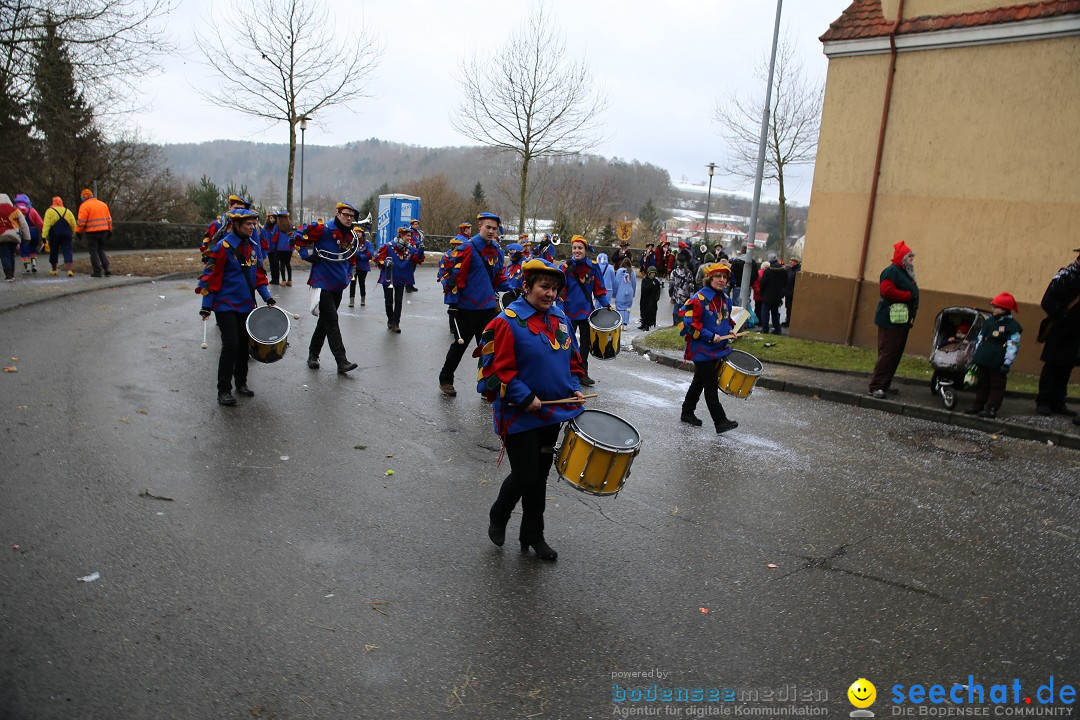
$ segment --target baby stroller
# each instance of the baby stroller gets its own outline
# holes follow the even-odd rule
[[[953,306],[942,309],[937,315],[934,323],[933,346],[930,357],[933,374],[930,381],[931,392],[935,395],[940,395],[946,409],[951,410],[956,406],[955,390],[965,387],[965,376],[972,365],[976,342],[984,322],[991,316],[989,312],[974,308]]]

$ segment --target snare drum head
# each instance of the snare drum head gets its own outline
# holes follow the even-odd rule
[[[580,435],[596,443],[619,449],[634,449],[640,445],[640,436],[633,426],[615,415],[600,410],[586,410],[572,420],[573,429]]]
[[[622,327],[622,317],[619,312],[606,308],[601,308],[596,310],[591,313],[588,320],[590,325],[598,330],[609,331]]]
[[[285,312],[275,307],[264,306],[256,309],[249,314],[246,324],[248,334],[255,340],[263,344],[273,344],[278,342],[289,334],[289,319]]]
[[[750,354],[739,350],[732,350],[732,352],[724,358],[726,362],[742,372],[749,374],[759,374],[763,367],[761,363],[757,358]]]

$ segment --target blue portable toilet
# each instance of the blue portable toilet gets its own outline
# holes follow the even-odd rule
[[[420,213],[421,201],[419,197],[397,193],[378,196],[378,215],[376,241],[377,247],[381,247],[392,241],[397,235],[397,230],[402,227],[409,227],[412,220],[420,220]]]

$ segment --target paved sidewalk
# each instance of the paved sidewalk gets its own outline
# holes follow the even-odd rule
[[[900,392],[883,400],[870,397],[867,392],[869,376],[865,374],[828,371],[765,362],[763,372],[756,385],[763,388],[805,395],[825,400],[921,418],[961,427],[1020,438],[1052,443],[1080,450],[1080,427],[1066,417],[1059,415],[1045,417],[1037,414],[1033,397],[1008,393],[997,419],[990,420],[964,414],[963,410],[971,406],[974,399],[974,391],[962,391],[958,393],[955,411],[945,410],[939,395],[932,394],[928,383],[897,378],[893,385]],[[647,347],[638,336],[630,342],[634,350],[656,362],[673,367],[683,366],[682,353]],[[692,372],[692,363],[686,363],[684,369]]]

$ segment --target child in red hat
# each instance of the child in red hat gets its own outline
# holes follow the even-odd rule
[[[977,373],[977,388],[974,406],[964,412],[990,419],[995,418],[1004,398],[1008,372],[1018,352],[1022,328],[1012,315],[1019,310],[1012,294],[1002,292],[991,300],[992,316],[984,324],[977,340],[973,359]]]

